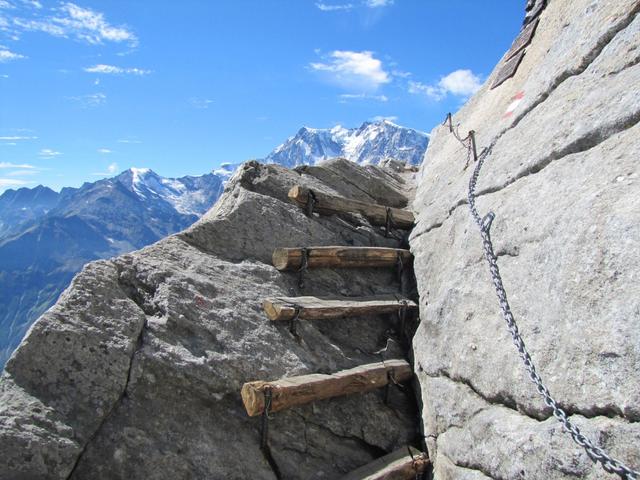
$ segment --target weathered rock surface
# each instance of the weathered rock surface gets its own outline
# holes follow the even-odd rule
[[[640,4],[636,1],[554,1],[543,11],[537,31],[515,76],[494,90],[488,90],[497,72],[454,118],[462,134],[475,129],[479,151],[491,147],[478,184],[480,213],[496,212],[491,235],[514,314],[539,371],[552,393],[583,432],[614,456],[640,469],[640,377],[637,370],[640,363],[640,149]],[[421,384],[425,433],[436,478],[557,479],[580,478],[613,478],[590,460],[550,414],[528,378],[501,315],[482,250],[479,233],[470,216],[465,199],[473,164],[464,171],[466,152],[444,126],[434,129],[423,165],[414,207],[418,222],[410,238],[420,296],[421,322],[413,344],[418,377]]]
[[[278,272],[270,263],[273,248],[315,245],[399,246],[400,240],[388,239],[359,216],[306,217],[301,209],[287,201],[287,190],[297,182],[321,191],[364,200],[387,199],[399,206],[407,204],[408,179],[377,167],[362,167],[344,160],[334,160],[325,165],[292,171],[275,165],[245,164],[231,180],[217,205],[191,228],[132,254],[87,265],[54,307],[39,319],[8,363],[0,384],[0,479],[197,479],[276,478],[259,448],[259,419],[246,416],[239,392],[243,382],[316,372],[327,373],[381,360],[374,352],[384,347],[395,318],[363,318],[299,323],[300,341],[289,332],[288,325],[268,321],[260,306],[264,297],[301,295],[367,295],[399,292],[394,271],[363,269],[337,271],[320,269],[307,273],[304,292],[297,287],[297,274]],[[389,405],[385,405],[383,391],[325,401],[273,414],[270,426],[272,453],[285,479],[334,479],[386,452],[417,440],[418,414],[411,394],[392,389]],[[385,358],[402,358],[405,353],[398,342],[389,341]]]

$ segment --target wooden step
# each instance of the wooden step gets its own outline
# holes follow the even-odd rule
[[[412,447],[405,447],[382,457],[356,470],[341,478],[341,480],[414,480],[417,474],[422,474],[426,469],[429,463],[428,455]]]
[[[298,318],[307,320],[328,319],[368,315],[374,315],[398,312],[404,304],[408,312],[417,309],[417,304],[409,299],[393,295],[384,296],[358,297],[320,298],[311,296],[267,298],[263,302],[263,308],[269,319],[273,321],[290,320],[295,317],[297,308],[299,311]]]
[[[265,381],[255,381],[244,384],[241,391],[242,400],[249,416],[257,416],[264,412],[265,404],[265,391],[271,390],[271,412],[282,410],[295,406],[340,396],[366,392],[386,386],[390,382],[405,382],[412,378],[413,374],[411,367],[407,361],[398,359],[364,365],[332,374],[311,374],[281,379],[269,382]]]
[[[383,206],[326,194],[320,192],[314,191],[300,185],[296,185],[290,189],[288,195],[290,199],[303,208],[307,209],[310,197],[314,199],[313,210],[321,214],[358,213],[365,217],[374,225],[386,225],[387,221],[387,211],[391,213],[392,224],[395,228],[406,229],[412,229],[414,222],[414,217],[413,213],[407,210]]]
[[[411,260],[412,256],[410,250],[381,247],[359,247],[326,246],[322,247],[306,247],[307,261],[307,267],[312,268],[320,267],[337,268],[384,267],[396,267],[399,257],[404,265]],[[277,248],[272,255],[273,265],[279,270],[294,270],[302,268],[303,248]]]

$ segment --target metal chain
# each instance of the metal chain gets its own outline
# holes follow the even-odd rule
[[[640,476],[640,472],[631,469],[618,460],[610,456],[602,449],[594,444],[586,437],[580,431],[567,417],[566,413],[552,396],[539,375],[522,338],[510,307],[500,273],[489,230],[496,215],[490,211],[485,217],[481,218],[477,210],[475,189],[482,166],[491,149],[485,149],[479,156],[475,169],[469,182],[468,199],[471,214],[480,231],[485,257],[488,263],[494,285],[504,320],[506,321],[514,342],[528,372],[530,380],[535,384],[538,392],[544,399],[544,403],[552,409],[554,417],[561,422],[564,428],[572,437],[575,442],[582,447],[593,461],[600,464],[604,470],[610,473],[614,473],[627,480],[637,480]],[[469,144],[469,149],[473,148]]]

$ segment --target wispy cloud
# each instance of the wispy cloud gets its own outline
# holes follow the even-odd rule
[[[371,118],[371,120],[375,122],[381,122],[385,121],[390,122],[397,122],[398,118],[397,116],[384,116],[378,115]]]
[[[394,1],[395,0],[365,0],[364,3],[367,7],[372,8],[386,7],[387,6],[393,5]]]
[[[201,98],[193,97],[189,99],[189,101],[190,105],[195,108],[200,109],[208,109],[211,104],[213,104],[213,100],[205,98]]]
[[[35,136],[0,136],[0,141],[6,141],[13,142],[18,141],[33,140],[39,138]]]
[[[39,31],[54,36],[73,39],[91,44],[101,44],[106,42],[127,43],[133,46],[137,45],[138,40],[134,33],[126,26],[114,26],[107,21],[103,13],[87,8],[81,7],[71,2],[62,2],[59,6],[44,10],[39,1],[22,1],[32,9],[28,12],[21,12],[23,16],[11,16],[4,26],[4,30],[17,35],[29,31]]]
[[[29,164],[16,164],[9,162],[0,162],[0,169],[6,169],[10,168],[19,169],[35,169],[38,168],[34,166]]]
[[[375,58],[373,52],[369,51],[360,51],[362,52],[337,50],[330,53],[324,62],[316,62],[309,64],[310,68],[324,75],[327,80],[341,87],[353,90],[360,90],[366,92],[376,91],[381,85],[391,82],[391,77],[384,69],[382,63],[379,59]]]
[[[97,172],[91,174],[94,176],[110,176],[115,174],[119,171],[119,167],[117,163],[112,163],[107,166],[106,171],[107,172]]]
[[[107,148],[99,148],[97,151],[102,154],[109,154],[113,151]]]
[[[28,181],[11,178],[0,178],[0,189],[5,189],[8,187],[10,187],[26,185],[33,182],[28,182]]]
[[[361,0],[361,2],[357,4],[351,3],[330,3],[318,2],[315,4],[318,9],[324,12],[328,12],[351,11],[355,9],[361,9],[365,8],[374,9],[389,6],[393,4],[395,0]]]
[[[38,155],[41,157],[46,158],[52,158],[60,155],[63,153],[47,148],[43,148],[45,149],[41,149]]]
[[[467,69],[459,69],[443,77],[435,84],[430,85],[415,81],[409,81],[409,93],[424,95],[436,101],[442,100],[450,94],[459,97],[468,97],[475,93],[483,85],[480,76]]]
[[[121,139],[117,140],[117,143],[126,144],[139,144],[143,143],[141,141],[134,138],[123,138],[125,139]]]
[[[322,11],[328,12],[333,11],[346,11],[354,9],[354,5],[350,3],[346,4],[327,4],[320,2],[315,4],[318,9]]]
[[[8,171],[5,175],[9,177],[28,176],[37,175],[41,173],[40,170],[32,169],[28,169],[26,170],[17,170],[9,172]]]
[[[340,101],[345,104],[349,100],[372,100],[382,102],[387,102],[389,98],[385,95],[374,95],[363,93],[354,94],[352,93],[348,93],[339,95]]]
[[[121,75],[125,74],[141,76],[149,74],[153,72],[151,70],[136,68],[126,68],[110,65],[103,64],[99,64],[94,66],[84,68],[84,71],[91,73],[102,74]]]
[[[4,63],[15,60],[27,58],[23,55],[13,52],[7,47],[0,45],[0,63]]]
[[[103,93],[95,93],[93,94],[89,94],[71,97],[67,97],[68,99],[76,102],[80,104],[84,108],[88,108],[101,106],[107,103],[107,95]]]

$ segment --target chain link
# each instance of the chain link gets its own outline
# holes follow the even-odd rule
[[[565,411],[558,405],[539,375],[523,340],[510,307],[498,266],[490,234],[490,229],[495,216],[493,212],[488,213],[485,217],[480,217],[476,205],[476,184],[483,164],[491,149],[485,149],[479,156],[476,166],[469,182],[468,201],[471,214],[480,231],[485,257],[488,263],[493,282],[499,302],[503,317],[507,324],[515,345],[524,363],[530,379],[536,386],[537,391],[543,398],[546,405],[552,409],[554,417],[559,421],[577,444],[584,448],[587,454],[594,462],[599,463],[605,471],[616,474],[627,480],[637,480],[640,476],[640,472],[631,469],[618,460],[610,456],[602,449],[594,444],[580,432],[579,428],[568,419]],[[469,155],[471,155],[471,145],[469,145]]]

